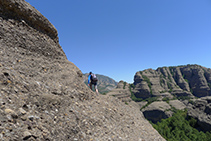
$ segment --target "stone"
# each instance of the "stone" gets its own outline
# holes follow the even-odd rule
[[[26,112],[23,108],[19,108],[19,111],[21,115],[25,115],[26,113]]]
[[[6,114],[13,113],[15,112],[11,109],[5,109],[5,112]]]
[[[27,140],[33,135],[28,131],[24,131],[23,136],[23,140]]]
[[[143,112],[145,118],[153,122],[154,123],[159,122],[157,121],[161,121],[161,119],[163,119],[168,118],[172,116],[173,112],[169,111],[167,111],[171,109],[171,107],[168,103],[161,101],[157,101],[152,103],[141,111]]]
[[[184,103],[178,100],[170,100],[169,103],[171,106],[179,110],[183,110],[187,107],[186,106],[185,104],[182,104]]]

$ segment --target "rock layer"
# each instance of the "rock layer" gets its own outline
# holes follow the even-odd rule
[[[131,97],[131,93],[130,91],[129,84],[123,81],[120,81],[117,85],[116,89],[114,89],[108,93],[106,94],[108,95],[116,97],[119,99],[123,102],[130,102],[133,100],[129,97]]]
[[[157,70],[148,69],[143,71],[137,72],[135,76],[134,77],[134,84],[135,86],[134,93],[136,97],[143,98],[148,98],[154,96],[165,96],[164,93],[168,92],[174,95],[179,96],[187,96],[192,97],[192,95],[199,97],[210,96],[211,94],[211,89],[210,91],[211,83],[211,69],[206,68],[198,65],[186,65],[188,66],[167,67],[158,68]]]

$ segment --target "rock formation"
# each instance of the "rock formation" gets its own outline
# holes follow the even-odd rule
[[[154,123],[159,122],[157,121],[161,121],[161,119],[164,119],[172,116],[173,112],[170,111],[171,108],[169,104],[163,101],[157,101],[155,102],[154,102],[148,106],[143,110],[143,113],[145,117],[146,118]]]
[[[211,89],[210,91],[211,83],[211,69],[206,68],[198,65],[186,65],[188,66],[166,67],[158,68],[157,70],[149,69],[142,71],[137,72],[135,76],[134,77],[134,82],[135,88],[133,91],[136,97],[142,98],[157,97],[171,97],[171,95],[178,97],[186,96],[187,97],[195,97],[193,96],[199,97],[210,96],[211,94]]]
[[[106,94],[108,95],[116,97],[119,99],[123,102],[129,102],[133,100],[130,98],[131,96],[130,87],[129,89],[129,84],[127,82],[121,81],[117,84],[117,85],[116,89],[114,89],[108,93]]]
[[[209,95],[208,97],[204,97],[199,99],[193,100],[192,103],[191,101],[187,107],[188,111],[188,115],[195,118],[196,120],[197,118],[197,123],[199,127],[198,128],[203,131],[210,131],[211,129],[211,98]]]
[[[153,122],[154,123],[160,122],[163,118],[164,119],[168,118],[172,116],[174,112],[174,109],[180,110],[184,110],[186,107],[181,101],[177,100],[170,100],[168,103],[164,101],[157,101],[153,102],[147,106],[145,105],[146,107],[141,110],[143,113],[145,118]]]
[[[149,103],[144,102],[140,102],[139,104],[145,117],[155,123],[161,119],[170,117],[175,109],[183,109],[187,108],[188,110],[189,116],[194,117],[198,122],[198,126],[205,131],[210,131],[211,123],[209,110],[209,106],[210,104],[208,99],[204,99],[202,97],[211,96],[211,69],[207,68],[197,65],[188,65],[184,66],[166,67],[159,68],[155,70],[149,69],[142,71],[137,72],[134,77],[134,84],[135,88],[131,90],[137,98],[141,98],[150,101],[150,99],[156,98],[157,101]],[[204,100],[195,100],[196,97],[203,99]],[[191,104],[190,101],[195,101],[195,104]],[[162,100],[167,99],[167,103]],[[173,99],[179,99],[183,101],[175,100]],[[174,107],[173,109],[170,107]]]
[[[75,65],[68,61],[58,41],[57,31],[51,23],[34,8],[23,0],[0,0],[0,79],[0,140],[150,140],[164,140],[143,117],[142,113],[135,106],[127,105],[121,102],[117,98],[110,96],[105,96],[101,95],[97,97],[84,83],[81,71]],[[207,78],[211,76],[207,75]]]

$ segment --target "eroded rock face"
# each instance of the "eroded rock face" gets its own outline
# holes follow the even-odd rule
[[[1,0],[0,3],[0,15],[1,27],[0,34],[1,38],[0,43],[1,46],[7,46],[12,52],[12,50],[17,52],[18,51],[24,53],[24,55],[32,55],[38,57],[41,55],[43,55],[47,57],[64,59],[66,57],[61,47],[58,43],[58,35],[57,31],[53,25],[43,16],[34,8],[27,3],[23,0]]]
[[[23,0],[1,0],[0,3],[0,90],[0,140],[164,140],[143,117],[138,108],[124,104],[116,98],[109,96],[100,96],[96,98],[94,93],[84,84],[81,71],[72,63],[68,61],[62,49],[58,43],[57,31],[48,20],[44,17],[35,9]]]
[[[154,123],[155,123],[159,121],[161,121],[161,119],[165,119],[171,117],[173,113],[173,112],[170,111],[171,107],[169,104],[163,101],[157,101],[152,103],[144,109],[142,110],[145,117],[147,119],[153,122]]]
[[[143,71],[137,72],[135,76],[134,77],[134,83],[135,87],[134,92],[137,97],[143,98],[147,98],[153,96],[163,96],[163,93],[169,92],[174,95],[179,96],[184,96],[193,97],[192,95],[196,96],[197,97],[202,97],[211,95],[211,89],[210,91],[211,83],[211,73],[210,69],[197,65],[186,65],[188,66],[169,67],[165,67],[159,68],[156,70],[148,69]]]
[[[186,105],[182,102],[178,100],[173,100],[169,101],[169,104],[173,107],[179,110],[184,110],[186,107]]]
[[[26,23],[30,26],[43,33],[48,35],[50,37],[56,42],[58,42],[58,35],[57,31],[53,25],[38,11],[28,3],[23,0],[1,0],[0,3],[0,13],[2,18],[7,19],[14,19],[19,21],[26,25]]]
[[[131,97],[131,93],[129,88],[129,84],[123,81],[120,81],[117,85],[116,89],[111,90],[108,94],[107,92],[107,95],[113,96],[118,98],[119,99],[123,102],[130,102],[133,100],[129,97]]]
[[[151,92],[149,87],[146,81],[145,82],[140,72],[137,72],[135,76],[134,77],[134,81],[135,89],[133,91],[134,95],[138,98],[147,98],[151,97]]]
[[[209,80],[208,78],[208,82],[205,76],[205,74],[211,73],[208,71],[209,69],[199,66],[195,65],[196,66],[188,67],[181,68],[182,73],[183,71],[184,77],[184,78],[188,80],[190,87],[190,88],[195,96],[200,97],[209,96],[210,94],[210,87]]]
[[[199,126],[199,129],[203,131],[210,131],[211,129],[211,98],[210,96],[208,97],[204,97],[196,100],[191,103],[193,104],[189,103],[189,105],[187,107],[188,111],[188,115],[195,118],[196,120],[197,118],[197,122]]]
[[[180,101],[178,100],[170,100],[168,103],[164,101],[156,101],[148,105],[146,108],[142,109],[142,111],[144,115],[145,118],[153,122],[154,123],[156,123],[162,120],[163,119],[165,119],[171,117],[173,114],[174,113],[172,107],[178,110],[184,110],[186,107],[187,106]]]
[[[165,111],[172,111],[169,108],[168,110],[169,104],[173,107],[182,111],[185,107],[189,109],[189,115],[197,119],[198,119],[198,123],[203,130],[208,131],[211,129],[211,124],[210,108],[210,104],[207,99],[203,99],[202,97],[211,96],[211,89],[210,91],[211,84],[211,70],[207,68],[197,65],[185,65],[187,66],[168,67],[164,67],[156,69],[158,70],[149,69],[142,71],[137,72],[134,77],[134,81],[135,89],[132,90],[137,97],[145,99],[155,97],[162,102],[154,102],[142,110],[144,114],[145,118],[155,123],[163,118],[167,118],[171,116],[171,114]],[[194,101],[195,97],[202,98],[201,100],[197,100],[193,106],[190,102],[188,106],[188,99],[193,99]],[[165,103],[164,110],[158,106],[163,105],[163,98],[167,99],[169,103]],[[176,100],[172,100],[174,96],[175,97],[182,100],[180,101]]]

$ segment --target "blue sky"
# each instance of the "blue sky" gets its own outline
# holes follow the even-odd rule
[[[102,74],[110,77],[117,81],[124,80],[132,84],[135,72],[150,68],[154,69],[165,66],[173,66],[191,64],[196,64],[211,68],[211,8],[211,0],[58,0],[25,0],[37,9],[55,26],[58,31],[60,44],[67,56],[68,60],[72,62],[84,73],[91,71],[98,74]]]

